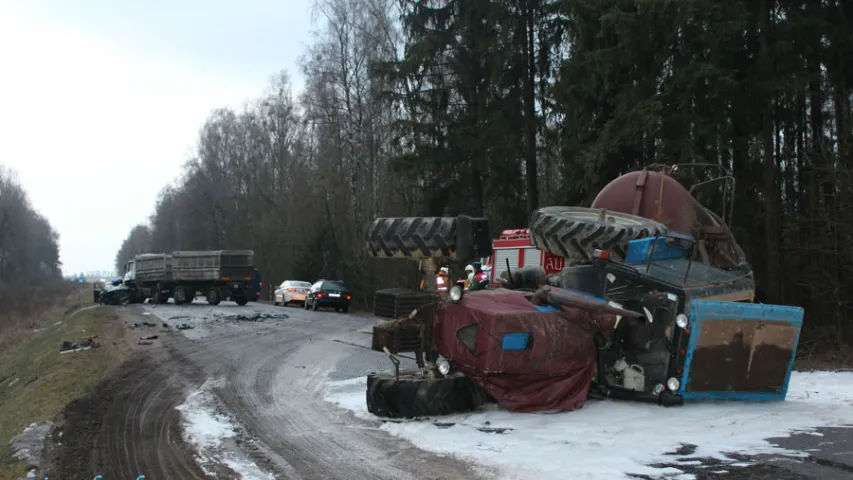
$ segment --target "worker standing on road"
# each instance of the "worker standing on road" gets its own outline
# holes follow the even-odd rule
[[[443,295],[447,293],[449,289],[449,267],[442,267],[438,273],[436,277],[436,287],[439,294]]]
[[[442,267],[436,275],[436,289],[439,295],[443,295],[447,294],[449,287],[449,267]],[[423,290],[424,286],[424,280],[422,279],[420,283],[420,289]]]

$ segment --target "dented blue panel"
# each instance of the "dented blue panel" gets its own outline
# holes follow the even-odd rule
[[[687,314],[690,319],[688,344],[686,350],[680,392],[685,400],[719,400],[768,401],[785,399],[794,362],[805,310],[799,307],[732,302],[695,300],[688,303]]]
[[[648,237],[629,241],[628,248],[626,254],[625,263],[632,264],[648,262],[651,254],[651,260],[662,260],[687,257],[690,250],[670,245],[667,241],[666,237]]]

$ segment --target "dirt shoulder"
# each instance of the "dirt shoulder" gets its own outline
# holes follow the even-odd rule
[[[171,478],[190,479],[210,478],[196,464],[194,450],[183,441],[180,412],[174,408],[184,402],[188,384],[200,379],[189,364],[174,356],[168,345],[172,337],[181,334],[173,328],[164,328],[161,321],[132,307],[109,307],[119,312],[123,338],[118,343],[124,350],[124,359],[114,372],[96,385],[91,394],[71,402],[62,412],[47,444],[49,461],[43,473],[50,478],[65,479],[92,478],[99,474],[106,478],[137,478],[141,475],[153,479]],[[214,472],[217,478],[229,478],[232,472]],[[154,335],[159,338],[145,341],[140,338]]]
[[[17,478],[26,475],[28,463],[15,458],[10,440],[24,431],[27,426],[35,422],[53,421],[69,401],[85,396],[126,357],[122,327],[117,311],[91,305],[91,291],[82,288],[38,320],[39,327],[25,335],[19,335],[16,341],[7,343],[0,353],[0,451],[0,477]],[[71,353],[59,353],[62,341],[92,338],[102,345],[97,348]]]

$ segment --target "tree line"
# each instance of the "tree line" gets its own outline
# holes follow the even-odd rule
[[[804,306],[809,338],[849,344],[853,339],[850,319],[853,283],[842,280],[853,265],[851,179],[853,62],[848,60],[853,49],[853,2],[822,0],[317,0],[314,5],[321,20],[313,42],[303,57],[304,92],[295,97],[283,72],[255,102],[239,110],[223,109],[213,112],[201,130],[196,155],[185,164],[179,181],[164,190],[149,221],[134,228],[115,257],[119,268],[135,253],[181,249],[252,248],[269,283],[286,278],[343,278],[364,297],[379,286],[391,283],[402,267],[368,261],[361,248],[365,226],[374,216],[468,214],[488,216],[494,229],[524,227],[532,210],[543,205],[588,205],[602,187],[622,173],[654,164],[711,163],[730,169],[736,181],[732,227],[756,271],[759,284],[771,302]]]
[[[0,299],[5,298],[6,293],[13,294],[25,288],[35,286],[49,286],[62,279],[60,270],[59,251],[59,237],[47,220],[32,208],[26,192],[19,183],[13,170],[0,166]],[[1,309],[9,306],[0,302]]]
[[[33,208],[26,192],[20,184],[14,171],[0,164],[0,344],[17,339],[17,334],[35,328],[42,313],[51,309],[68,294],[68,284],[62,281],[59,256],[59,237],[48,221]]]

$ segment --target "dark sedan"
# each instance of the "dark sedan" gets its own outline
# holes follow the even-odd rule
[[[342,281],[324,280],[319,280],[313,284],[308,292],[304,305],[305,309],[312,309],[316,311],[321,307],[328,307],[333,308],[338,312],[348,312],[349,306],[353,295]]]

